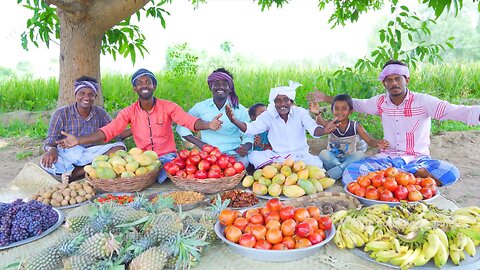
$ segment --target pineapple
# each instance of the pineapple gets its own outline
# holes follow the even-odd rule
[[[54,245],[43,250],[39,253],[32,257],[30,257],[25,261],[21,263],[21,269],[30,270],[42,270],[57,269],[57,266],[60,265],[62,258],[62,254],[59,249],[57,245]]]
[[[138,255],[151,247],[155,246],[157,244],[156,237],[146,236],[145,236],[135,241],[129,248],[128,246],[128,250],[133,252],[134,256],[138,256]]]
[[[74,232],[72,233],[78,232],[84,228],[86,224],[90,221],[90,217],[86,216],[77,216],[75,217],[74,217],[67,219],[64,226],[68,232]]]
[[[188,234],[195,233],[197,238],[197,239],[201,239],[204,240],[209,243],[212,243],[218,239],[214,230],[214,224],[212,221],[203,219],[195,220],[192,216],[188,216],[182,220],[184,227],[186,227],[186,232],[184,233]]]
[[[96,259],[90,256],[82,255],[78,255],[76,256],[68,257],[63,260],[63,264],[64,270],[87,270],[94,269],[93,265],[95,264],[96,260]]]
[[[166,212],[159,215],[154,215],[144,227],[144,236],[150,236],[155,237],[157,242],[161,242],[168,241],[177,235],[181,233],[183,229],[183,225],[180,217],[176,213],[172,212]]]
[[[131,262],[128,269],[131,270],[158,270],[163,269],[167,261],[168,252],[167,252],[165,247],[151,247],[142,253]]]
[[[62,254],[64,256],[71,256],[75,254],[78,250],[80,246],[85,240],[85,236],[80,234],[72,237],[67,236],[65,239],[60,241],[59,246],[59,250]]]
[[[169,257],[166,264],[166,268],[183,269],[189,269],[198,265],[200,257],[200,252],[204,246],[208,245],[208,243],[202,240],[196,239],[195,234],[189,234],[187,235],[178,235],[169,242],[170,248],[173,256]]]
[[[89,256],[98,259],[109,257],[116,251],[118,254],[119,244],[111,233],[110,234],[104,233],[97,233],[92,236],[86,239],[84,243],[80,246],[79,250],[81,255]]]
[[[116,205],[111,207],[112,215],[112,222],[114,225],[118,225],[126,223],[130,223],[138,220],[148,215],[148,212],[147,212],[143,210],[137,210],[128,206]]]

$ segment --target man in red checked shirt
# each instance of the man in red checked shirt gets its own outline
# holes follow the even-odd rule
[[[219,130],[223,122],[219,120],[221,113],[212,120],[208,122],[188,114],[178,105],[172,102],[166,100],[158,99],[153,96],[157,86],[157,81],[153,73],[145,69],[140,69],[133,74],[131,81],[134,90],[138,95],[139,99],[137,101],[126,108],[121,110],[114,120],[91,135],[78,137],[62,132],[65,137],[57,142],[62,147],[69,148],[79,144],[83,144],[103,141],[107,142],[118,135],[130,124],[133,138],[137,147],[143,150],[152,150],[157,153],[162,164],[164,164],[177,156],[177,152],[172,127],[173,122],[188,128],[193,131],[205,130],[209,129],[214,130]],[[158,182],[163,183],[166,178],[166,172],[163,170],[159,173]]]
[[[386,89],[386,93],[375,96],[369,99],[353,99],[354,111],[381,116],[384,138],[389,143],[389,147],[383,150],[373,158],[368,158],[350,164],[344,171],[342,180],[344,184],[355,181],[358,176],[389,167],[395,167],[414,174],[418,177],[425,177],[429,176],[435,179],[438,185],[451,185],[459,179],[459,171],[454,165],[447,162],[430,158],[429,147],[430,143],[431,119],[460,121],[469,125],[480,125],[480,106],[471,106],[455,105],[427,94],[411,91],[407,86],[410,80],[410,73],[408,67],[403,62],[396,60],[390,60],[384,66],[378,78]],[[317,91],[309,94],[309,100],[317,102],[332,102],[333,98]]]

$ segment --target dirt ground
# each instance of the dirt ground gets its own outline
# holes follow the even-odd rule
[[[451,186],[440,188],[441,192],[449,198],[453,199],[462,206],[466,206],[475,205],[480,206],[480,171],[479,167],[480,163],[480,131],[467,131],[463,132],[448,132],[441,135],[433,136],[431,140],[431,153],[434,158],[445,160],[454,164],[458,167],[461,173],[461,177],[457,183]],[[28,161],[39,162],[41,153],[41,142],[24,139],[0,139],[0,187],[13,180],[23,167]],[[320,150],[325,148],[326,142],[324,138],[319,140],[309,140],[312,154],[318,154]],[[25,153],[31,153],[33,155],[19,161],[16,155],[21,156]]]

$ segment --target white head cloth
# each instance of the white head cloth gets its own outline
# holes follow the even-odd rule
[[[296,90],[299,86],[303,85],[297,82],[289,81],[289,85],[287,86],[282,86],[270,89],[269,100],[269,104],[266,110],[274,114],[275,114],[276,110],[274,102],[275,98],[279,95],[285,95],[291,99],[293,102],[295,99],[296,94]]]
[[[403,65],[395,64],[390,64],[385,67],[379,75],[378,79],[383,82],[384,79],[388,76],[394,74],[402,75],[408,78],[410,77],[410,73],[408,67]]]

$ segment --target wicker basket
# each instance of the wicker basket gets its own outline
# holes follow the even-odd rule
[[[139,176],[109,179],[102,179],[90,176],[86,172],[85,176],[87,180],[95,189],[99,189],[108,192],[135,192],[140,191],[145,189],[151,185],[157,180],[158,174],[160,169],[155,170]]]
[[[179,188],[184,190],[195,191],[209,194],[227,190],[234,188],[243,178],[246,172],[244,171],[240,173],[233,176],[220,178],[208,178],[204,179],[188,178],[190,179],[176,177],[171,175],[167,173],[167,175],[175,185]]]
[[[348,194],[341,192],[320,192],[318,193],[286,201],[286,204],[296,207],[305,207],[313,205],[319,207],[319,208],[323,214],[331,214],[327,209],[333,208],[331,212],[335,212],[344,208],[347,209],[361,209],[361,204],[359,200]]]

